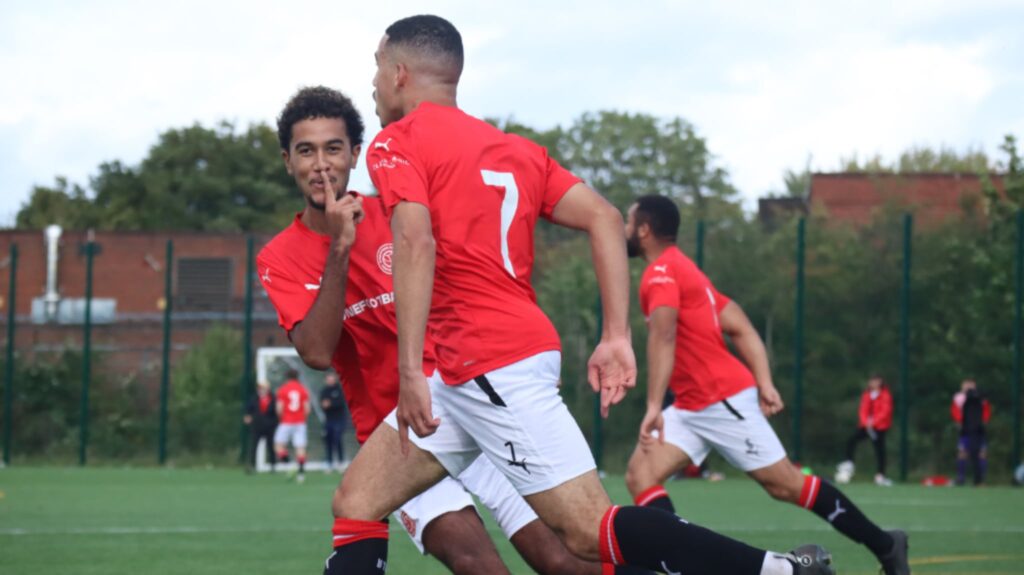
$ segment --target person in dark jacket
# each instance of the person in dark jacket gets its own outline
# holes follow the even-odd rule
[[[342,388],[337,375],[329,371],[324,378],[324,385],[320,393],[320,403],[325,415],[324,436],[327,469],[330,470],[335,464],[334,453],[338,456],[336,460],[339,468],[345,467],[343,440],[344,436],[346,416],[346,404]]]
[[[257,385],[257,393],[249,398],[243,418],[244,423],[250,427],[250,448],[249,461],[251,466],[255,467],[257,449],[260,439],[265,440],[265,448],[272,471],[276,462],[276,458],[273,447],[273,438],[278,422],[274,398],[271,392],[269,383],[261,380]]]
[[[985,426],[991,418],[991,405],[978,389],[975,380],[967,379],[961,383],[961,391],[954,395],[951,410],[952,419],[960,426],[957,460],[957,485],[965,485],[967,461],[971,461],[975,486],[980,485],[984,482],[987,471],[987,440]]]
[[[859,414],[858,429],[848,440],[845,459],[837,468],[836,478],[838,483],[848,483],[854,472],[854,456],[858,444],[865,439],[870,439],[875,450],[877,470],[874,480],[877,485],[889,486],[893,483],[886,475],[886,450],[885,441],[886,435],[892,424],[893,399],[885,380],[879,375],[875,374],[870,377],[866,388],[862,394],[858,414]]]

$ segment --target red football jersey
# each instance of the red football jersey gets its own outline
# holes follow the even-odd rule
[[[663,306],[678,309],[674,366],[669,386],[675,395],[675,407],[696,411],[729,397],[757,383],[748,368],[727,349],[718,316],[730,300],[718,292],[697,266],[675,246],[671,246],[646,268],[641,280],[640,291],[640,307],[648,321],[653,310]]]
[[[280,416],[280,424],[301,424],[306,422],[306,413],[303,407],[309,402],[309,394],[305,387],[298,380],[289,380],[277,390],[276,395],[277,401],[283,404],[283,409]]]
[[[447,384],[460,384],[482,374],[544,351],[560,350],[559,338],[551,323],[538,306],[530,281],[533,263],[533,233],[538,216],[550,218],[554,207],[570,187],[581,181],[548,157],[545,149],[521,137],[508,134],[453,107],[422,103],[413,112],[382,130],[370,146],[367,156],[368,170],[389,211],[401,201],[416,202],[429,207],[437,250],[434,291],[428,328],[435,342],[438,365]]]
[[[333,367],[339,374],[358,440],[363,442],[397,404],[398,384],[397,359],[397,324],[395,319],[391,273],[392,232],[379,197],[363,197],[364,219],[357,227],[356,241],[350,253],[345,299],[344,328],[332,360]],[[291,225],[272,239],[261,251],[257,259],[261,281],[278,313],[280,325],[288,332],[303,320],[315,301],[330,245],[330,238],[309,230],[297,216]],[[428,341],[425,351],[424,369],[428,374],[434,370],[432,347]]]

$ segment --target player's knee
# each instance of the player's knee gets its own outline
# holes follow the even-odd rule
[[[545,555],[539,560],[538,564],[533,566],[537,571],[546,575],[574,575],[586,571],[581,566],[582,560],[578,557],[574,555],[567,549],[563,548],[560,552]]]
[[[454,575],[469,575],[481,573],[501,573],[507,571],[496,554],[486,553],[477,553],[467,549],[454,546],[449,551],[442,561]]]
[[[597,529],[591,530],[576,528],[566,532],[562,536],[565,547],[575,556],[581,559],[592,561],[598,560],[600,556],[599,546],[597,537],[598,533]]]
[[[628,489],[631,495],[635,496],[660,482],[650,472],[646,465],[639,461],[634,457],[628,466],[625,476],[625,481]]]
[[[375,521],[381,518],[372,516],[372,512],[365,504],[367,498],[358,496],[352,489],[347,489],[344,482],[335,489],[332,501],[332,512],[334,517],[367,521]]]

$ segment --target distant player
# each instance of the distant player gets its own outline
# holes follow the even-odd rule
[[[294,447],[298,470],[296,480],[300,483],[304,481],[305,464],[307,455],[306,450],[308,442],[307,431],[307,418],[310,412],[309,393],[303,384],[298,380],[299,372],[290,368],[286,373],[286,382],[276,391],[276,408],[280,422],[275,432],[274,438],[275,450],[279,461],[285,462],[289,461],[288,444]]]
[[[967,464],[969,460],[973,468],[973,479],[976,486],[984,483],[987,470],[987,445],[986,426],[991,417],[991,405],[988,400],[982,396],[974,379],[964,379],[961,384],[961,390],[955,394],[950,408],[952,418],[960,428],[957,456],[957,485],[965,485]]]
[[[887,575],[910,574],[907,558],[907,535],[900,530],[885,532],[869,520],[844,494],[818,476],[804,476],[791,462],[766,418],[783,410],[783,402],[772,381],[766,350],[760,337],[739,305],[717,291],[707,277],[675,246],[680,219],[678,209],[671,199],[658,195],[642,197],[629,209],[625,226],[630,256],[642,256],[648,263],[640,284],[640,304],[648,323],[648,406],[640,430],[640,442],[630,461],[625,481],[637,504],[675,511],[662,484],[667,478],[692,463],[700,464],[712,449],[759,483],[773,497],[811,510],[849,538],[868,547],[877,556]],[[676,399],[673,405],[663,409],[662,398],[670,385]],[[722,334],[728,335],[744,362],[729,352]]]
[[[628,274],[621,215],[603,198],[547,156],[543,148],[463,113],[455,104],[463,60],[461,36],[449,22],[434,16],[413,16],[392,24],[380,42],[374,81],[377,113],[384,128],[368,149],[367,166],[389,212],[394,239],[393,271],[398,328],[399,406],[371,436],[350,466],[334,499],[336,549],[327,562],[326,574],[381,574],[387,551],[387,525],[380,522],[389,512],[449,474],[456,477],[482,452],[513,484],[539,515],[579,557],[673,573],[746,575],[832,572],[823,549],[810,547],[799,556],[770,554],[688,523],[658,509],[613,506],[599,481],[588,445],[557,391],[561,360],[557,332],[537,305],[530,281],[533,259],[533,233],[538,216],[589,233],[605,313],[604,334],[588,365],[592,387],[600,391],[605,412],[634,384],[635,364],[628,331]],[[429,314],[439,370],[427,383],[422,363]]]
[[[874,447],[877,471],[873,481],[879,486],[891,486],[892,482],[886,475],[886,447],[885,440],[892,423],[893,401],[891,393],[883,378],[877,374],[870,377],[866,388],[862,394],[858,414],[858,429],[848,440],[846,450],[846,459],[837,466],[836,479],[838,483],[848,483],[852,477],[855,470],[854,457],[857,445],[865,439],[869,439]]]
[[[257,260],[262,283],[277,311],[280,322],[306,364],[320,370],[332,365],[340,374],[359,443],[364,442],[398,402],[397,339],[391,273],[392,236],[380,199],[349,194],[338,199],[329,191],[345,189],[361,148],[363,124],[350,99],[332,89],[316,87],[302,89],[287,103],[278,120],[279,137],[285,162],[307,204],[290,226],[272,239],[260,252]],[[394,514],[421,552],[432,554],[456,574],[508,573],[474,508],[473,499],[457,481],[448,478],[405,504]],[[602,574],[600,564],[583,562],[571,555],[487,459],[481,458],[458,477],[492,512],[503,531],[531,567],[543,574]],[[426,348],[427,366],[433,366],[432,348]]]

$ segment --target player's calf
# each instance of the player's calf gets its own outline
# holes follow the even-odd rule
[[[662,510],[645,507],[622,507],[612,506],[602,519],[598,536],[602,561],[618,565],[626,564],[669,573],[727,573],[733,575],[792,575],[804,573],[792,556],[764,551],[690,523]]]

